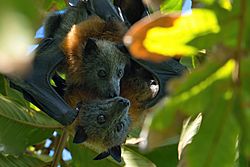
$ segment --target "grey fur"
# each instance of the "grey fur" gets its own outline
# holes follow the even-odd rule
[[[46,19],[44,24],[45,30],[45,37],[60,39],[62,40],[67,34],[70,30],[73,25],[78,23],[82,21],[87,19],[88,15],[86,7],[86,2],[84,2],[80,1],[75,7],[71,6],[69,6],[63,14],[55,13],[55,12],[48,15],[47,19]]]
[[[83,54],[83,60],[78,60],[83,62],[81,72],[83,77],[80,77],[79,80],[83,80],[80,85],[76,85],[74,82],[72,83],[71,79],[67,80],[67,89],[69,93],[72,87],[79,87],[89,90],[98,95],[98,97],[105,98],[110,98],[115,97],[120,95],[120,79],[122,78],[117,76],[119,69],[123,74],[125,66],[128,61],[124,53],[121,52],[116,46],[116,44],[106,40],[96,40],[97,48],[92,48],[92,50],[86,54]],[[55,13],[51,13],[46,20],[44,25],[45,29],[45,37],[53,38],[60,42],[63,40],[74,24],[76,24],[84,20],[86,20],[89,14],[87,10],[87,5],[89,5],[88,8],[92,8],[90,3],[84,2],[79,2],[76,7],[71,7],[71,6],[66,9],[65,13],[61,14]],[[101,79],[96,75],[100,69],[105,69],[109,75],[105,78]],[[58,70],[65,73],[65,62],[59,66]],[[48,54],[53,54],[52,52]]]
[[[85,133],[87,136],[87,141],[94,144],[100,146],[105,148],[103,149],[108,149],[115,146],[120,145],[125,142],[128,132],[130,123],[130,119],[128,115],[128,111],[130,104],[129,100],[121,97],[117,97],[112,99],[102,100],[97,100],[85,103],[80,106],[79,117],[79,123],[84,129]],[[105,117],[105,122],[98,123],[98,119],[101,114]],[[122,127],[120,126],[122,123]]]
[[[120,95],[120,81],[124,73],[125,67],[129,60],[127,56],[123,53],[116,47],[115,43],[105,40],[95,40],[96,47],[90,49],[86,46],[85,49],[83,59],[84,64],[82,68],[83,73],[82,75],[86,79],[84,83],[83,87],[99,95],[99,97],[103,97],[110,98],[115,97]],[[107,74],[106,77],[101,78],[98,74],[100,70],[104,70]]]

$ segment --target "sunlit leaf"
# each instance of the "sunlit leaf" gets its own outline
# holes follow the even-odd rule
[[[183,100],[187,99],[198,94],[206,89],[210,85],[217,80],[228,77],[232,74],[233,69],[235,65],[233,60],[229,60],[224,66],[220,68],[212,74],[205,79],[199,83],[196,83],[196,85],[194,85],[187,90],[187,86],[185,83],[184,89],[181,86],[182,90],[176,90],[175,95],[179,94],[178,95],[178,99],[179,98]],[[192,77],[192,74],[190,78],[194,78],[195,72]],[[183,92],[186,88],[187,91]],[[200,77],[195,77],[198,78],[202,78]],[[203,75],[204,77],[204,74]],[[182,92],[184,93],[181,93]]]
[[[127,147],[123,147],[122,152],[122,156],[124,160],[125,164],[125,167],[139,167],[143,166],[152,167],[156,167],[156,165],[148,159],[142,155],[137,152],[132,150]]]
[[[214,96],[213,102],[210,106],[210,108],[205,108],[206,112],[203,117],[203,121],[201,125],[200,129],[197,135],[193,139],[192,143],[188,146],[186,152],[182,158],[182,159],[187,166],[198,167],[204,167],[202,166],[211,167],[218,166],[223,167],[234,166],[234,159],[236,155],[236,147],[237,139],[239,131],[236,121],[233,116],[233,106],[232,99],[224,99],[223,96]]]
[[[44,167],[48,165],[50,165],[49,164],[42,161],[38,159],[27,155],[23,155],[16,157],[17,156],[6,155],[0,154],[0,166],[5,167]]]
[[[218,25],[217,20],[215,15],[212,11],[203,9],[194,9],[191,14],[188,14],[181,16],[179,14],[159,15],[159,13],[154,15],[150,18],[146,18],[132,26],[124,38],[124,43],[128,46],[130,51],[132,55],[138,58],[150,60],[159,61],[167,59],[162,56],[172,57],[175,57],[192,55],[197,53],[197,49],[187,44],[188,42],[197,37],[205,35],[211,33],[218,33],[220,29]]]
[[[205,35],[209,33],[215,33],[219,32],[219,28],[215,14],[211,11],[203,9],[194,9],[191,14],[184,15],[180,17],[175,20],[172,27],[156,27],[148,30],[146,37],[143,43],[145,47],[149,52],[153,52],[164,55],[168,56],[185,55],[193,55],[198,51],[193,47],[185,44],[190,41],[196,37],[196,36]]]
[[[181,134],[180,139],[178,146],[178,157],[180,160],[180,158],[185,147],[192,142],[193,136],[195,136],[200,126],[202,120],[202,116],[200,113],[192,122],[191,117],[187,119],[184,123]]]
[[[137,58],[150,60],[159,62],[160,61],[165,60],[170,57],[166,57],[156,53],[152,53],[147,50],[143,44],[143,42],[146,36],[148,30],[154,27],[159,26],[166,27],[170,27],[172,26],[174,21],[179,17],[180,17],[180,13],[178,14],[173,14],[163,15],[159,13],[156,13],[142,19],[131,26],[129,30],[125,35],[123,40],[126,45],[128,46],[129,50],[133,56],[137,57]]]
[[[232,11],[232,1],[230,0],[219,0],[219,3],[221,7],[230,11],[231,9]]]
[[[0,151],[5,153],[18,154],[22,153],[26,148],[28,146],[42,141],[52,135],[53,131],[57,128],[61,128],[61,125],[41,112],[37,112],[31,111],[18,104],[13,102],[6,98],[0,95],[0,132],[1,130],[0,137]]]
[[[160,8],[161,11],[163,12],[167,12],[180,11],[182,8],[183,0],[164,0],[161,5]]]
[[[177,83],[177,86],[171,89],[172,95],[167,98],[163,100],[163,104],[155,108],[152,120],[148,122],[145,121],[146,132],[146,136],[148,140],[148,148],[158,146],[166,142],[170,138],[179,135],[182,123],[187,116],[184,115],[194,115],[205,111],[205,109],[210,107],[214,102],[214,96],[218,96],[216,92],[221,92],[219,96],[229,96],[232,94],[231,85],[231,74],[234,67],[234,63],[232,60],[228,61],[223,67],[225,60],[213,59],[202,68],[195,69],[191,75],[184,76],[180,79],[171,83],[172,84]],[[218,84],[220,80],[225,80],[223,84]]]
[[[212,34],[212,33],[205,36],[201,36],[196,38],[192,40],[189,44],[196,47],[200,49],[204,49],[204,48],[208,49],[212,48],[217,45],[221,45],[222,44],[231,47],[235,47],[237,43],[237,37],[239,29],[239,24],[237,19],[240,11],[239,2],[241,1],[233,1],[232,7],[231,11],[225,9],[221,7],[218,3],[214,3],[213,5],[209,7],[212,11],[213,10],[216,15],[220,29],[220,31],[216,34]],[[246,39],[250,39],[248,38],[246,37]]]

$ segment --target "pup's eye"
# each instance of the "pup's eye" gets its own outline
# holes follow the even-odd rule
[[[106,71],[104,70],[99,70],[98,72],[98,76],[101,78],[105,78],[107,75]]]
[[[120,78],[123,76],[123,71],[122,70],[118,70],[117,76]]]
[[[116,129],[117,127],[117,132],[119,132],[123,129],[124,125],[123,121],[122,123],[121,121],[119,124],[118,122]]]
[[[97,123],[102,124],[106,122],[106,119],[104,115],[103,114],[99,114],[101,115],[98,115],[97,119]]]

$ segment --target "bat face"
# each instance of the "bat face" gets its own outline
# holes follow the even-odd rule
[[[86,103],[82,103],[79,107],[79,124],[76,128],[76,133],[74,139],[74,143],[80,143],[85,141],[90,143],[96,145],[100,146],[108,150],[100,154],[96,159],[101,159],[106,157],[110,155],[119,162],[121,156],[120,145],[125,142],[126,138],[128,134],[130,123],[130,119],[128,115],[128,111],[130,104],[129,100],[121,97],[117,97],[112,99],[102,100],[96,100]]]
[[[91,91],[96,93],[99,97],[108,98],[112,98],[120,95],[120,81],[123,76],[126,64],[128,63],[128,59],[125,54],[116,47],[115,43],[105,40],[98,40],[93,38],[89,38],[83,52],[83,62],[85,62],[82,67],[83,75],[86,79],[86,81],[84,85],[86,89],[91,89]]]

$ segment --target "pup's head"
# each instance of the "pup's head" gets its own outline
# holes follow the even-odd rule
[[[105,150],[118,146],[125,142],[128,132],[130,123],[130,119],[128,115],[128,111],[130,104],[129,100],[121,97],[117,97],[112,99],[104,100],[97,100],[86,103],[82,103],[79,107],[79,125],[76,125],[76,131],[74,139],[74,143],[81,143],[87,141],[88,143],[96,145],[100,147]]]
[[[89,38],[84,48],[83,52],[83,60],[84,64],[83,69],[85,78],[88,78],[85,83],[85,87],[91,89],[92,92],[96,92],[100,97],[107,98],[112,98],[120,95],[120,81],[123,76],[126,65],[128,61],[128,57],[124,53],[120,51],[115,43],[105,40],[100,40]]]
[[[74,25],[64,39],[61,45],[62,50],[64,53],[66,58],[67,68],[66,72],[67,76],[66,80],[68,85],[76,87],[76,86],[82,89],[88,90],[94,94],[101,99],[112,98],[120,95],[120,80],[123,75],[125,66],[129,59],[118,46],[118,44],[121,44],[123,37],[127,30],[126,26],[121,22],[115,19],[109,19],[107,22],[96,16],[93,16],[88,19],[83,21],[78,24]]]

